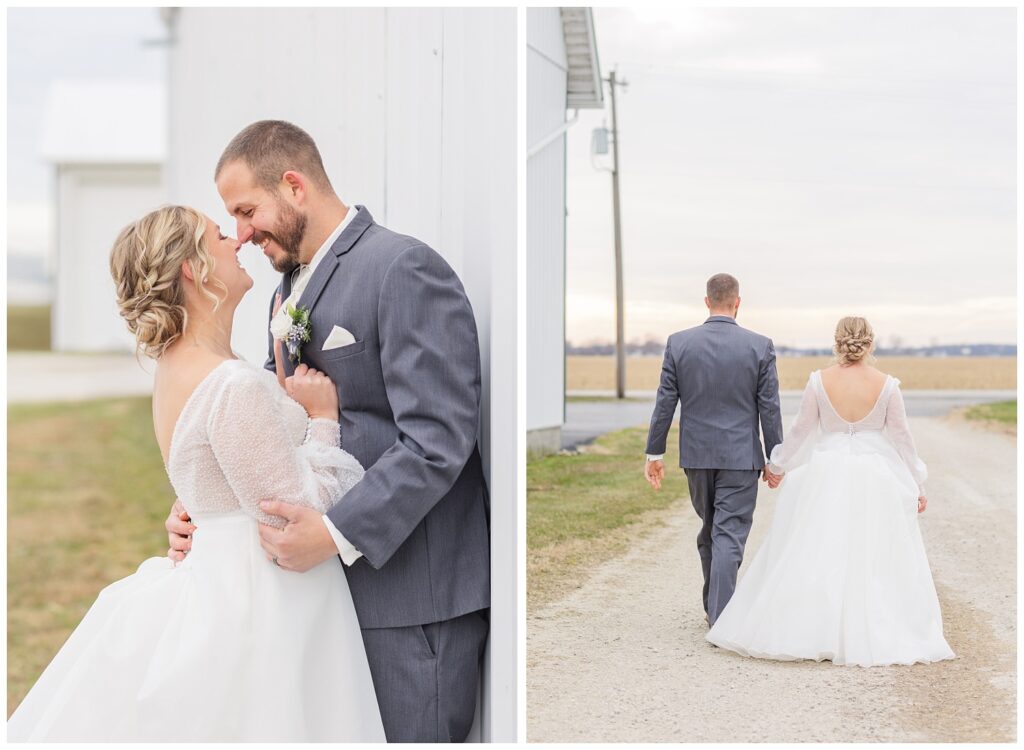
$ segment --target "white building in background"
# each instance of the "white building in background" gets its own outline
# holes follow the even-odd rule
[[[515,741],[517,718],[517,541],[516,294],[516,18],[514,9],[187,8],[165,10],[169,32],[169,128],[167,182],[169,200],[188,203],[210,214],[228,234],[236,231],[214,187],[213,170],[224,146],[244,126],[259,119],[284,119],[298,124],[316,139],[335,189],[346,204],[364,204],[379,223],[422,239],[444,256],[461,277],[476,314],[483,362],[483,452],[491,491],[492,581],[491,629],[482,703],[475,736],[484,740]],[[268,303],[279,279],[259,250],[249,245],[239,256],[256,283],[239,307],[233,345],[247,360],[260,362],[266,357]]]
[[[564,422],[565,396],[566,131],[577,117],[567,118],[567,109],[603,108],[603,91],[591,10],[587,8],[551,8],[527,8],[527,306],[527,386],[526,412],[528,449],[541,452],[555,451],[561,448],[561,428]]]
[[[163,166],[165,155],[166,113],[163,88],[159,85],[105,81],[55,81],[49,92],[40,147],[41,154],[55,169],[55,283],[52,313],[52,348],[57,351],[134,351],[134,340],[118,314],[108,258],[115,236],[126,224],[165,201]]]

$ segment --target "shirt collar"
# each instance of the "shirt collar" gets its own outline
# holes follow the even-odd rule
[[[311,260],[304,268],[308,268],[308,273],[312,274],[320,262],[344,230],[351,222],[357,214],[358,210],[355,206],[349,206],[345,216],[339,224],[326,239]],[[300,265],[298,271],[304,267]]]

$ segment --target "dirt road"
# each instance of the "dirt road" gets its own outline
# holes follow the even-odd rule
[[[919,418],[910,420],[919,451],[930,468],[928,511],[922,517],[922,528],[943,611],[946,636],[958,659],[937,664],[865,669],[804,662],[774,662],[744,658],[709,645],[700,602],[701,577],[695,542],[699,522],[686,501],[665,515],[666,525],[653,527],[630,552],[599,567],[585,585],[528,617],[528,741],[998,741],[1013,742],[1016,734],[1016,437],[948,418]],[[751,560],[774,514],[776,492],[762,488],[746,556]]]

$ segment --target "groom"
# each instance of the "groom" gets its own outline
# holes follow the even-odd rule
[[[675,333],[668,338],[656,402],[649,428],[645,476],[654,489],[659,489],[664,476],[664,456],[668,434],[677,406],[681,402],[680,429],[680,465],[686,474],[691,501],[703,524],[696,540],[704,576],[703,601],[709,626],[713,624],[732,596],[754,512],[759,472],[773,488],[782,480],[765,468],[765,456],[783,439],[778,392],[778,380],[773,342],[768,338],[740,327],[735,321],[740,304],[738,280],[725,273],[713,275],[707,282],[705,302],[711,314],[703,325]],[[764,437],[764,451],[759,438],[758,422]]]
[[[265,511],[288,519],[284,530],[261,524],[260,535],[267,556],[286,569],[302,572],[336,555],[342,559],[362,633],[388,741],[463,741],[474,719],[482,657],[488,633],[489,581],[489,504],[478,444],[481,384],[480,357],[474,316],[460,280],[440,255],[416,238],[399,235],[377,224],[364,206],[346,206],[335,194],[313,139],[299,127],[283,121],[259,121],[245,128],[227,145],[216,168],[215,182],[229,214],[237,221],[238,241],[257,244],[282,276],[279,298],[310,313],[311,339],[301,347],[301,363],[326,373],[339,389],[341,445],[366,467],[366,475],[327,515],[278,499],[263,504]],[[267,368],[274,370],[273,338]],[[286,361],[286,375],[294,374],[295,362]],[[281,320],[273,320],[270,331],[281,331]]]

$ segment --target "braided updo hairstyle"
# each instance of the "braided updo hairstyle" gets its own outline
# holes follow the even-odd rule
[[[837,324],[835,331],[834,353],[839,364],[844,366],[856,363],[867,357],[870,358],[874,343],[874,333],[870,323],[864,318],[851,316],[842,318]]]
[[[212,300],[215,311],[223,299],[205,288],[214,269],[214,260],[201,241],[207,228],[204,216],[193,208],[173,205],[159,208],[125,227],[117,237],[110,254],[110,270],[115,284],[119,311],[143,352],[154,359],[159,358],[167,348],[181,336],[187,323],[182,264],[188,262],[192,270],[197,292]],[[227,287],[215,277],[212,284],[227,293]]]

